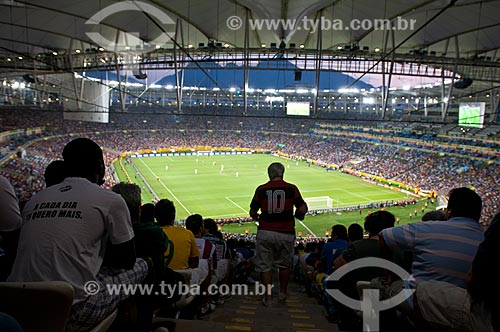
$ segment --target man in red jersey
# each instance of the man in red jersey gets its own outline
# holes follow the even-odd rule
[[[269,182],[259,186],[256,190],[250,206],[250,215],[254,220],[258,220],[259,224],[256,241],[255,270],[261,273],[261,280],[266,288],[266,294],[262,301],[265,306],[272,306],[272,282],[273,268],[279,268],[280,293],[279,297],[280,303],[286,300],[288,281],[290,273],[295,235],[295,222],[294,217],[303,220],[308,208],[299,191],[295,185],[283,181],[284,165],[280,163],[272,163],[268,168]],[[296,206],[295,215],[292,207]]]

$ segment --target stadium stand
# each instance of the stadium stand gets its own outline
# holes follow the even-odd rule
[[[4,201],[0,210],[0,331],[93,332],[246,332],[407,331],[494,332],[500,327],[495,267],[500,203],[500,0],[382,1],[198,0],[85,1],[67,0],[0,0],[0,176]],[[305,216],[301,212],[276,234],[287,233],[293,246],[275,255],[263,253],[264,228],[273,229],[272,221],[257,219],[246,193],[250,183],[264,174],[258,162],[282,160],[289,178],[298,184],[310,208]],[[403,285],[416,287],[415,312],[407,300],[376,315],[365,298],[367,289],[383,289],[382,297],[394,295]],[[73,158],[62,158],[62,148],[76,138],[88,138],[99,157],[87,171],[82,169],[93,157],[83,158],[84,148],[72,151]],[[260,212],[280,213],[284,191],[264,191]],[[456,190],[472,193],[482,201],[482,211],[472,217],[464,212],[474,198],[454,201]],[[261,288],[269,279],[277,280],[282,271],[288,293]],[[93,203],[95,208],[79,211],[57,210],[59,205]],[[342,290],[360,303],[360,307],[348,305],[332,289]],[[271,279],[267,267],[272,260],[282,266]],[[343,273],[357,262],[363,265],[360,270]],[[290,261],[294,282],[285,279]],[[386,264],[406,273],[397,277]],[[371,269],[361,257],[378,262]],[[104,200],[116,207],[105,213]],[[76,192],[75,202],[62,202]],[[332,276],[344,274],[337,283]],[[266,273],[257,273],[266,264]]]
[[[110,124],[98,124],[90,130],[88,124],[75,121],[63,123],[61,112],[42,113],[48,118],[41,122],[40,112],[28,112],[28,119],[36,119],[31,125],[38,123],[49,123],[44,129],[44,134],[55,138],[31,139],[24,145],[17,145],[0,169],[0,173],[8,178],[16,188],[21,201],[25,201],[35,192],[43,188],[43,169],[52,161],[60,158],[56,147],[64,145],[72,133],[84,133],[105,148],[107,166],[122,152],[149,149],[155,150],[164,147],[192,146],[196,145],[259,148],[270,151],[278,151],[291,156],[312,159],[318,163],[333,164],[350,174],[358,175],[362,172],[400,182],[409,187],[435,191],[444,194],[453,187],[472,186],[484,197],[485,205],[482,221],[490,220],[499,206],[497,164],[500,160],[498,152],[500,144],[495,141],[482,142],[481,138],[462,138],[446,136],[441,132],[407,136],[404,131],[384,131],[370,127],[338,125],[330,128],[335,131],[335,136],[319,136],[318,128],[324,128],[324,124],[308,121],[288,119],[278,122],[270,129],[266,119],[240,117],[224,118],[209,116],[203,117],[177,116],[175,121],[172,117],[157,117],[145,114],[112,115]],[[26,127],[25,118],[17,111],[2,111],[2,130]],[[113,185],[112,167],[107,167],[106,188]],[[14,153],[21,150],[26,152],[25,158],[20,158]],[[283,147],[277,148],[282,142],[287,142]],[[152,122],[157,130],[151,130]],[[456,176],[448,176],[451,171]]]

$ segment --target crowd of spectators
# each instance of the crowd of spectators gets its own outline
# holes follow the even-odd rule
[[[445,193],[451,188],[459,186],[472,186],[485,200],[484,219],[488,221],[500,205],[498,192],[499,180],[497,166],[491,154],[485,156],[480,152],[474,153],[475,157],[488,157],[483,159],[471,159],[471,152],[460,147],[460,143],[479,147],[480,139],[457,138],[432,135],[411,136],[414,140],[399,140],[408,133],[396,131],[392,134],[388,131],[375,131],[353,126],[336,127],[335,135],[317,135],[318,127],[312,119],[271,119],[267,118],[164,115],[138,114],[110,114],[109,124],[72,121],[63,121],[62,112],[22,111],[0,112],[1,131],[38,126],[44,126],[44,136],[61,135],[57,137],[38,141],[27,148],[23,159],[16,156],[0,167],[0,173],[8,178],[14,185],[21,201],[25,201],[34,193],[43,188],[43,169],[53,160],[58,159],[59,149],[75,135],[84,135],[92,139],[105,148],[105,158],[108,165],[123,151],[137,151],[143,149],[155,150],[160,148],[201,146],[259,148],[270,151],[280,151],[287,154],[335,165],[350,173],[361,171],[377,176],[398,181],[412,187]],[[108,188],[114,184],[114,177],[108,172],[105,177]],[[458,145],[452,149],[439,147],[441,142]],[[10,146],[7,152],[11,153],[25,141]],[[484,144],[493,149],[498,149],[498,144],[490,141]],[[435,143],[433,148],[429,148],[429,142]],[[430,141],[417,140],[421,137]]]

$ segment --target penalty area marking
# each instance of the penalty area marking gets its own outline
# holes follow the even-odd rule
[[[249,212],[245,210],[245,209],[235,202],[228,197],[226,196],[225,198],[234,205],[243,211],[243,212],[247,213]]]
[[[191,214],[191,213],[184,205],[175,195],[162,181],[152,170],[142,159],[143,158],[138,158],[144,165],[154,177],[158,178],[160,183],[169,193],[179,204],[190,216]]]

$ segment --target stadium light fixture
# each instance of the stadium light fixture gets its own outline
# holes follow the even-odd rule
[[[266,46],[265,42],[264,44],[263,42],[261,45],[262,48],[265,48]]]
[[[338,90],[338,92],[343,94],[348,93],[358,93],[360,92],[359,89],[355,88],[342,88]]]
[[[380,52],[381,50],[381,49],[377,47],[377,48],[374,49],[375,52]]]
[[[81,52],[81,50],[80,49],[76,49],[75,52],[76,54],[80,54]]]
[[[363,99],[363,104],[367,104],[372,105],[370,104],[375,104],[375,99],[372,97],[366,97],[364,98]]]
[[[296,93],[301,94],[309,93],[309,90],[307,89],[296,89],[295,91]]]
[[[337,50],[341,50],[344,48],[341,46],[337,46]]]
[[[299,46],[301,49],[305,48],[305,45],[304,44],[300,44]]]
[[[443,100],[444,103],[446,103],[450,100],[449,99],[448,97],[444,97]]]
[[[266,102],[284,102],[284,97],[280,96],[267,96],[265,99]]]

